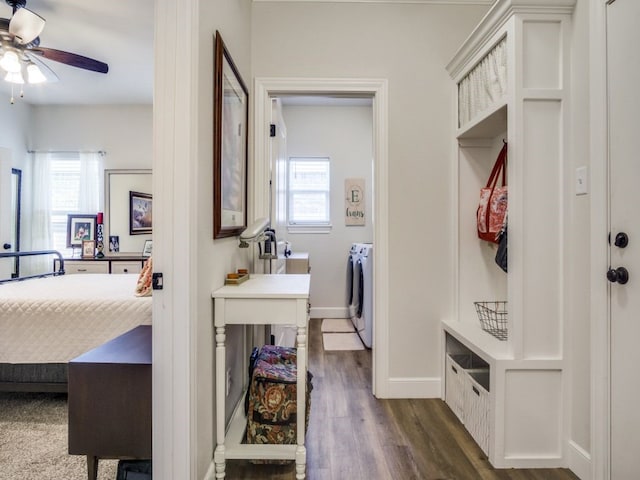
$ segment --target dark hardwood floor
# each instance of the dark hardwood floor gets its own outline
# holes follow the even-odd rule
[[[310,421],[306,438],[307,452],[307,480],[477,480],[577,480],[577,476],[565,469],[493,469],[480,449],[444,402],[438,399],[402,400],[379,400],[371,395],[371,351],[323,352],[319,318],[310,321],[309,370],[314,374]],[[244,461],[228,460],[227,465],[227,480],[295,480],[295,466],[257,465]]]

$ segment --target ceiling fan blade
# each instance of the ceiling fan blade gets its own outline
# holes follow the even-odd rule
[[[94,71],[100,73],[107,73],[109,68],[107,64],[87,57],[72,53],[45,47],[38,47],[34,48],[29,48],[28,51],[41,56],[46,59],[55,61],[79,68]]]
[[[38,37],[44,28],[46,21],[37,14],[25,8],[20,8],[15,12],[10,21],[9,26],[9,33],[14,36],[15,41],[19,44],[26,45]]]

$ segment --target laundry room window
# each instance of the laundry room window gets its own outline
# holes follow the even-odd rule
[[[290,157],[288,161],[287,178],[288,223],[290,230],[298,227],[302,229],[313,227],[330,227],[330,159],[326,157]]]

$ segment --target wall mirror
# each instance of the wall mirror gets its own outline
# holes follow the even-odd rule
[[[146,241],[152,238],[151,233],[145,234],[130,234],[131,221],[130,216],[131,203],[130,192],[142,193],[152,195],[152,169],[105,169],[105,196],[104,209],[105,253],[110,256],[126,254],[141,255]],[[117,237],[117,245],[112,241],[113,237]],[[118,248],[117,252],[113,251],[114,247]]]

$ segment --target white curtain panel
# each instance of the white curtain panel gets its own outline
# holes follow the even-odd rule
[[[462,127],[474,119],[480,114],[500,101],[505,96],[507,85],[507,63],[506,36],[458,83],[458,126]]]
[[[99,206],[99,201],[100,181],[102,169],[102,155],[97,152],[79,152],[80,166],[80,188],[78,205],[80,213],[89,213],[94,214],[98,212]]]
[[[42,152],[34,152],[32,156],[31,163],[32,195],[31,234],[29,238],[22,240],[26,247],[21,249],[30,251],[51,249],[53,244],[53,237],[51,225],[50,165],[50,153]],[[51,271],[51,259],[47,257],[35,256],[37,257],[23,257],[20,262],[21,268],[21,276],[30,275]]]

